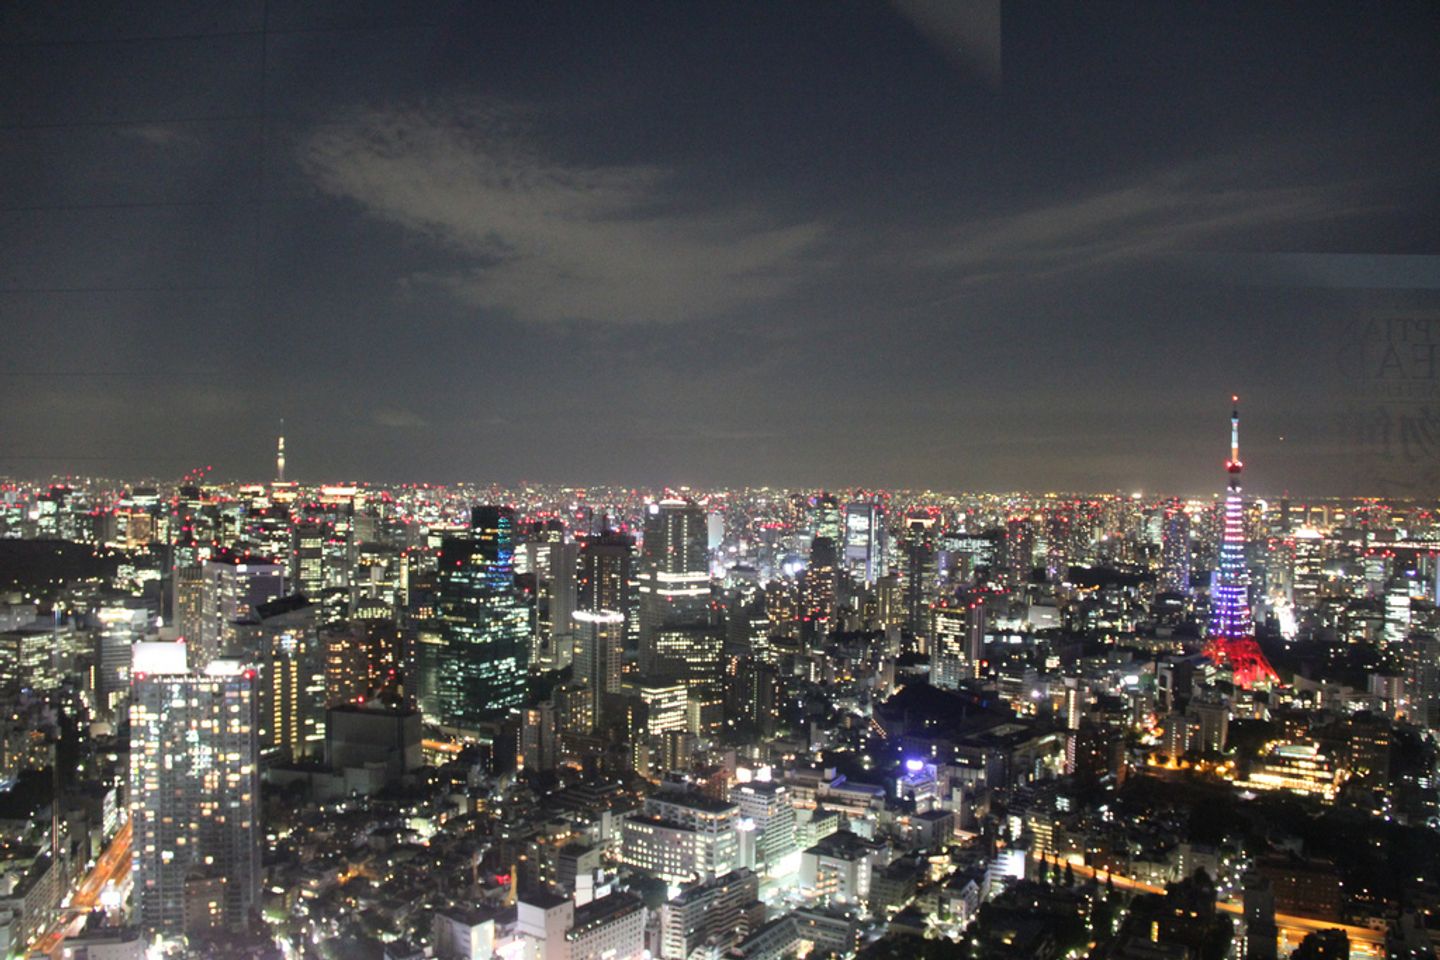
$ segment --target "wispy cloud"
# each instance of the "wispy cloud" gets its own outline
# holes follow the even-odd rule
[[[998,87],[1001,81],[1002,53],[1001,0],[891,0],[892,6],[944,55],[967,72],[980,78],[992,87]]]
[[[408,410],[387,407],[375,410],[372,415],[373,422],[380,427],[411,430],[422,429],[429,426],[429,422],[422,417]]]
[[[169,148],[194,145],[199,142],[193,133],[176,124],[152,123],[118,128],[123,134],[157,148]]]
[[[513,108],[472,103],[460,108],[375,110],[317,130],[303,145],[301,163],[324,192],[355,201],[371,214],[441,242],[473,261],[460,269],[416,275],[413,280],[440,285],[471,303],[504,309],[519,318],[534,321],[590,320],[617,323],[664,323],[712,315],[788,293],[807,275],[806,259],[825,231],[818,223],[777,223],[754,209],[687,209],[676,200],[677,173],[654,166],[590,166],[547,158],[536,145],[528,116]]]
[[[968,223],[935,246],[928,260],[931,266],[964,270],[970,282],[1013,277],[1040,279],[1131,261],[1245,244],[1258,233],[1277,231],[1302,236],[1310,225],[1385,209],[1361,199],[1355,184],[1254,185],[1256,176],[1236,177],[1236,163],[1229,158],[1218,158],[1171,168],[1127,186],[1100,190],[1012,214]]]

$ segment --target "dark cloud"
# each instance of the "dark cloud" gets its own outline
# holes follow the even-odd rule
[[[782,4],[737,11],[712,5],[395,5],[377,2],[279,7],[239,3],[203,16],[192,5],[14,4],[0,13],[0,305],[10,373],[0,383],[0,469],[29,474],[80,465],[130,474],[213,461],[223,476],[263,476],[283,416],[296,477],[915,485],[925,487],[1214,489],[1229,393],[1247,397],[1248,474],[1257,488],[1331,491],[1365,486],[1347,450],[1347,423],[1378,408],[1383,386],[1344,361],[1371,320],[1436,314],[1432,259],[1440,253],[1440,194],[1431,167],[1440,150],[1440,8],[1422,2],[1302,10],[1251,4]]]

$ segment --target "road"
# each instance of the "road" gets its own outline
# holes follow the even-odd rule
[[[132,823],[128,820],[120,829],[89,872],[71,892],[70,901],[50,929],[31,948],[31,955],[53,956],[60,945],[67,937],[75,935],[82,927],[84,918],[98,903],[106,885],[112,882],[120,886],[129,875],[131,864]]]
[[[1352,958],[1378,958],[1384,956],[1384,933],[1370,928],[1343,924],[1335,921],[1276,913],[1275,922],[1286,942],[1292,946],[1297,945],[1307,933],[1329,929],[1342,929],[1350,939]],[[1063,867],[1068,865],[1076,875],[1083,877],[1100,877],[1112,880],[1116,888],[1163,895],[1166,888],[1070,861],[1050,854],[1046,859],[1056,866]],[[1217,900],[1217,909],[1230,914],[1243,915],[1243,904],[1232,900]]]

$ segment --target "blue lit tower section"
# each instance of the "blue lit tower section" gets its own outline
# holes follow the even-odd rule
[[[1237,685],[1248,688],[1262,682],[1273,682],[1279,679],[1255,640],[1248,597],[1249,581],[1246,563],[1243,503],[1239,478],[1244,466],[1239,455],[1238,428],[1238,397],[1232,397],[1231,452],[1226,468],[1230,478],[1225,503],[1224,526],[1219,555],[1219,566],[1211,595],[1210,639],[1205,652],[1216,664],[1229,667]]]
[[[468,728],[520,705],[524,701],[529,645],[528,614],[514,581],[515,516],[508,507],[480,506],[474,509],[469,534],[443,539],[437,571],[436,603],[441,644],[435,655],[433,687],[439,723]]]

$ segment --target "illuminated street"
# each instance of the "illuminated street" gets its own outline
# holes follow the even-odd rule
[[[33,945],[32,951],[53,956],[65,939],[82,929],[87,914],[100,904],[102,894],[108,886],[112,886],[123,894],[130,882],[132,825],[128,820],[116,833],[95,864],[74,889],[61,917],[51,929]]]

